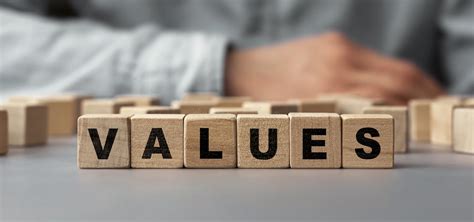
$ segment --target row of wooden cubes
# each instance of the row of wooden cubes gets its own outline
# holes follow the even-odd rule
[[[100,115],[84,115],[78,119],[78,167],[84,168],[165,168],[244,168],[392,168],[394,163],[393,139],[394,135],[393,120],[392,116],[381,114],[340,115],[332,113],[291,113],[287,115],[279,114],[267,115],[245,114],[238,115],[230,114],[159,114],[127,115],[118,114]]]

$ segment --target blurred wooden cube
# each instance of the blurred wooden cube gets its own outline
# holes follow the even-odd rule
[[[272,115],[245,114],[237,116],[237,142],[238,168],[288,168],[289,166],[290,147],[289,140],[289,119],[287,115]]]
[[[469,108],[455,108],[453,116],[453,147],[454,151],[462,153],[474,154],[474,106]]]
[[[31,103],[27,102],[25,103],[8,103],[3,105],[3,108],[7,110],[8,114],[8,140],[10,145],[24,146],[43,145],[47,143],[48,137],[48,106],[37,103]]]
[[[431,112],[430,118],[431,128],[431,144],[446,145],[444,146],[436,146],[436,148],[451,150],[452,140],[452,131],[453,123],[452,125],[453,112],[454,108],[462,105],[462,102],[458,100],[448,99],[441,100],[437,100],[432,102],[430,106]]]
[[[78,120],[78,131],[77,154],[77,163],[79,168],[130,168],[130,115],[112,114],[90,114],[81,116]]]
[[[337,99],[337,112],[340,114],[363,114],[364,109],[368,107],[379,105],[384,105],[385,103],[384,101],[360,97],[347,97],[345,98],[341,98]]]
[[[160,104],[160,98],[156,96],[142,95],[120,95],[116,97],[116,100],[120,102],[133,103],[134,106],[159,106]]]
[[[384,114],[347,114],[341,115],[342,121],[342,164],[343,168],[393,168],[394,162],[394,150],[393,143],[394,139],[393,134],[393,120],[392,116]]]
[[[287,114],[291,112],[298,112],[298,105],[292,102],[243,102],[245,103],[241,106],[244,108],[248,108],[258,110],[258,114]]]
[[[290,100],[290,102],[296,103],[298,107],[298,112],[309,112],[313,113],[317,112],[328,113],[336,113],[337,111],[337,104],[335,100],[329,99],[301,99],[299,100]]]
[[[82,113],[83,115],[88,114],[119,114],[122,107],[130,106],[134,106],[134,102],[124,102],[118,101],[114,99],[92,99],[88,100],[84,100],[82,103]]]
[[[290,164],[291,168],[341,168],[342,161],[341,158],[341,119],[339,115],[334,113],[290,113]]]
[[[0,109],[0,155],[3,155],[7,153],[8,151],[8,114],[6,110],[2,109]]]
[[[409,103],[409,120],[410,140],[418,142],[430,142],[431,125],[430,121],[431,111],[431,104],[432,100],[422,99],[417,100],[411,100]]]
[[[236,114],[234,115],[241,114],[258,114],[258,111],[255,109],[247,108],[243,108],[225,107],[214,107],[210,109],[209,113],[212,114]]]
[[[212,92],[195,92],[193,93],[189,93],[184,96],[181,101],[212,101],[216,102],[219,97],[216,93]]]
[[[216,105],[216,101],[173,101],[172,103],[172,107],[175,108],[180,109],[181,114],[208,114],[211,108],[215,106]]]
[[[184,147],[183,143],[184,121],[184,114],[169,114],[163,115],[159,114],[143,115],[138,114],[131,118],[131,168],[182,168],[184,160]]]
[[[184,125],[184,164],[186,168],[236,168],[236,117],[232,114],[190,114],[185,116]]]
[[[120,112],[120,114],[125,114],[129,115],[138,114],[179,114],[180,110],[179,109],[166,106],[127,106],[125,107],[121,107]]]
[[[217,99],[217,102],[216,107],[242,107],[243,103],[248,101],[252,101],[250,97],[221,97]]]

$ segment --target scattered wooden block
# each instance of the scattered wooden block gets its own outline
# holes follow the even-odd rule
[[[197,92],[193,93],[189,93],[185,95],[182,99],[182,101],[212,101],[216,102],[219,97],[216,93],[212,92]]]
[[[6,110],[2,109],[0,109],[0,155],[3,155],[7,153],[8,151],[8,115]]]
[[[441,149],[451,150],[451,147],[448,146],[452,144],[452,125],[453,111],[455,107],[462,105],[462,102],[457,100],[451,100],[446,99],[442,100],[432,101],[430,108],[431,110],[430,120],[431,126],[431,143],[441,145],[447,145],[445,146],[436,146],[436,148]]]
[[[182,168],[184,160],[184,147],[183,143],[184,121],[184,114],[175,114],[159,115],[161,114],[143,115],[138,115],[132,116],[131,121],[131,168]]]
[[[337,112],[341,114],[362,114],[365,108],[377,105],[384,105],[384,102],[380,100],[377,100],[359,97],[345,97],[337,99]]]
[[[331,99],[304,99],[300,100],[291,100],[291,102],[293,102],[297,104],[298,108],[298,112],[309,112],[313,113],[317,112],[330,113],[336,113],[337,111],[337,105],[335,100]]]
[[[291,168],[340,168],[342,163],[341,156],[341,120],[339,115],[334,113],[289,113],[290,123],[290,164]]]
[[[172,107],[181,109],[180,110],[181,114],[208,114],[210,110],[210,108],[214,107],[217,103],[214,101],[175,101],[172,103]]]
[[[408,150],[408,125],[407,127],[408,121],[408,110],[406,106],[375,106],[371,107],[364,108],[364,114],[387,114],[392,116],[394,121],[394,153],[406,153]]]
[[[184,165],[188,168],[236,168],[236,117],[232,114],[190,114],[185,117],[184,136]]]
[[[134,106],[134,102],[123,102],[112,99],[92,99],[90,100],[84,100],[82,103],[82,113],[83,115],[88,114],[117,114],[119,113],[121,108],[123,107],[130,106]]]
[[[129,115],[113,114],[90,114],[81,116],[78,120],[78,132],[77,155],[77,163],[79,168],[130,168],[130,119]]]
[[[453,116],[453,148],[455,152],[474,154],[474,107],[470,107],[468,108],[455,108]]]
[[[256,109],[244,108],[223,107],[222,107],[214,107],[210,109],[209,113],[212,114],[236,114],[234,115],[241,114],[258,114],[258,112]]]
[[[342,164],[343,168],[393,168],[394,160],[394,152],[393,143],[394,139],[393,134],[393,119],[390,115],[382,114],[367,114],[363,115],[353,114],[355,115],[346,114],[341,116],[342,120]]]
[[[156,96],[142,95],[121,95],[116,97],[116,100],[120,102],[133,103],[134,106],[156,106],[160,105],[160,98]]]
[[[258,110],[258,114],[287,114],[291,112],[297,112],[298,110],[298,105],[294,103],[290,102],[245,102],[242,106],[243,108],[247,108],[254,109]]]
[[[47,143],[48,135],[48,110],[47,106],[37,103],[8,103],[3,105],[3,108],[7,110],[8,114],[8,140],[10,145],[24,146],[43,145]]]
[[[131,106],[127,106],[125,107],[121,107],[120,112],[120,114],[132,115],[135,114],[177,114],[181,113],[179,109],[166,106],[135,106],[129,107]]]
[[[464,105],[467,106],[471,107],[474,106],[474,98],[473,97],[469,97],[471,98],[467,98],[464,102]]]
[[[248,101],[252,101],[250,97],[221,97],[217,99],[217,102],[216,107],[242,107],[243,103]]]
[[[410,140],[418,142],[430,142],[431,125],[430,121],[431,111],[431,104],[432,100],[422,99],[417,100],[413,100],[409,102],[409,120]]]
[[[237,144],[238,168],[289,168],[289,119],[287,115],[268,115],[246,114],[237,116]]]

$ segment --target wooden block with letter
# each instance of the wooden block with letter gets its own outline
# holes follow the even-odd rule
[[[341,168],[341,119],[339,115],[334,113],[290,113],[290,164],[291,168]]]
[[[8,151],[8,114],[6,110],[2,109],[0,109],[0,155],[6,154]]]
[[[77,163],[79,168],[130,168],[130,115],[114,114],[91,114],[81,116],[78,120],[78,130],[77,153]]]
[[[174,108],[166,106],[128,106],[124,107],[121,107],[120,112],[120,114],[125,114],[129,115],[136,114],[179,114],[180,112],[179,108]]]
[[[298,106],[296,103],[292,102],[244,102],[242,106],[244,108],[249,108],[258,110],[258,114],[287,114],[291,112],[298,112]]]
[[[184,124],[184,114],[168,114],[164,115],[160,114],[140,115],[132,116],[131,121],[131,168],[183,168],[184,150],[183,140]]]
[[[208,114],[210,109],[216,105],[216,101],[175,101],[172,103],[172,107],[181,109],[180,110],[181,114]]]
[[[474,154],[474,107],[464,108],[455,108],[453,116],[453,148],[455,152]]]
[[[116,99],[117,101],[122,102],[133,103],[134,106],[156,106],[160,105],[160,98],[156,96],[142,95],[119,95],[121,96],[117,96]]]
[[[120,113],[120,109],[123,107],[130,106],[134,106],[134,102],[123,102],[112,99],[91,99],[89,100],[84,100],[82,103],[82,113],[83,115],[88,114],[116,114]]]
[[[258,111],[255,109],[247,108],[243,108],[225,107],[214,107],[210,109],[209,113],[212,114],[236,114],[234,115],[241,114],[258,114]]]
[[[290,100],[298,105],[298,112],[310,112],[312,113],[317,112],[332,113],[336,113],[337,109],[337,104],[335,100],[331,99],[303,99],[299,100]]]
[[[394,139],[393,134],[393,119],[390,115],[382,114],[348,114],[344,115],[341,115],[342,121],[342,164],[343,168],[393,168],[394,162],[394,152],[393,143]]]
[[[8,103],[3,105],[3,108],[7,110],[8,114],[8,140],[10,145],[24,146],[43,145],[47,143],[48,137],[48,110],[47,106],[37,103],[31,103],[28,102],[24,103]]]
[[[289,145],[289,119],[287,115],[272,115],[245,114],[237,116],[237,142],[238,168],[289,168]]]
[[[186,168],[236,168],[236,117],[232,114],[190,114],[185,116],[184,125],[184,164]]]
[[[410,133],[409,133],[411,141],[422,142],[430,142],[431,125],[430,121],[431,109],[431,104],[432,100],[422,99],[414,100],[409,102],[409,127]]]
[[[448,150],[452,150],[452,148],[448,146],[452,145],[452,125],[453,111],[455,107],[462,105],[462,103],[460,100],[450,99],[443,99],[441,100],[433,101],[430,106],[431,112],[430,118],[431,128],[431,143],[441,145],[446,145],[444,146],[436,146],[436,148],[443,148]]]
[[[406,106],[375,106],[371,107],[364,108],[364,114],[387,114],[392,116],[394,120],[394,153],[406,153],[408,150],[408,134],[407,136],[408,128],[408,111]]]

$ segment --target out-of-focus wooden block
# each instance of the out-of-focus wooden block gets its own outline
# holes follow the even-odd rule
[[[452,145],[452,125],[453,111],[455,107],[462,105],[462,102],[457,100],[450,100],[446,99],[442,100],[432,101],[430,108],[431,110],[430,120],[431,126],[431,144],[446,145],[444,146],[436,146],[436,148],[442,149],[444,148],[448,150],[453,150],[448,146]]]
[[[474,154],[474,107],[467,108],[455,108],[453,115],[453,147],[454,151],[464,153]]]
[[[122,107],[130,106],[134,106],[134,102],[121,102],[114,99],[92,99],[90,100],[84,100],[82,103],[82,113],[83,115],[88,114],[119,114]]]
[[[186,168],[236,168],[236,117],[232,114],[190,114],[185,116],[184,137],[184,164]]]
[[[172,107],[181,109],[180,110],[181,114],[208,114],[210,110],[210,108],[214,107],[216,105],[216,101],[177,101],[179,102],[174,101],[172,104]]]
[[[289,119],[287,115],[272,115],[245,114],[237,116],[237,136],[238,168],[289,168]]]
[[[133,103],[135,107],[136,106],[156,106],[160,105],[160,98],[156,96],[142,95],[121,95],[116,97],[116,100],[120,102]]]
[[[182,168],[184,160],[184,147],[183,143],[184,123],[184,114],[165,114],[167,115],[157,114],[143,115],[139,114],[132,117],[131,120],[131,168]]]
[[[8,151],[8,115],[6,110],[2,109],[0,109],[0,155],[3,155],[7,153]]]
[[[290,164],[291,168],[340,168],[342,163],[341,157],[342,153],[341,142],[341,120],[339,115],[334,113],[290,113]]]
[[[431,104],[432,100],[420,99],[418,100],[413,100],[409,102],[409,120],[410,140],[418,142],[430,142],[431,125],[430,121],[431,111]]]
[[[471,98],[467,98],[464,102],[464,105],[467,106],[471,107],[474,106],[474,97],[469,97]]]
[[[134,106],[132,107],[129,106],[125,107],[121,107],[120,112],[120,114],[132,115],[135,114],[179,114],[180,110],[179,109],[166,106]]]
[[[130,168],[130,119],[129,115],[113,114],[90,114],[81,116],[78,120],[78,131],[77,154],[77,163],[79,168]]]
[[[298,106],[296,103],[290,102],[245,102],[242,106],[243,108],[247,108],[254,109],[258,110],[258,114],[287,114],[291,112],[298,112]]]
[[[343,168],[393,168],[394,162],[394,150],[393,143],[394,139],[393,134],[393,119],[390,115],[382,114],[352,114],[354,115],[347,114],[345,115],[341,115],[342,121],[342,164]]]
[[[182,99],[182,101],[212,101],[216,102],[217,101],[219,97],[216,93],[212,92],[195,92],[193,93],[189,93],[185,95]]]
[[[221,97],[217,99],[217,102],[216,107],[242,107],[243,103],[248,101],[252,101],[250,97]]]
[[[384,102],[380,100],[377,100],[359,97],[347,97],[345,98],[341,98],[337,99],[337,112],[341,114],[362,114],[365,108],[377,105],[384,105]]]
[[[291,100],[291,102],[296,103],[298,107],[298,112],[309,112],[313,113],[317,112],[328,113],[336,113],[337,111],[337,104],[335,100],[327,99],[302,99],[300,100]]]
[[[3,108],[7,110],[8,114],[8,133],[9,135],[8,140],[10,145],[24,146],[43,145],[47,143],[48,135],[48,110],[47,106],[37,103],[30,103],[8,103],[3,105]]]
[[[406,153],[408,150],[408,110],[406,106],[374,106],[372,107],[365,108],[364,113],[367,114],[387,114],[392,116],[394,120],[394,153]]]
[[[214,107],[210,109],[209,113],[212,114],[236,114],[234,115],[241,114],[258,114],[258,112],[256,109],[244,108],[223,107],[222,107]]]

